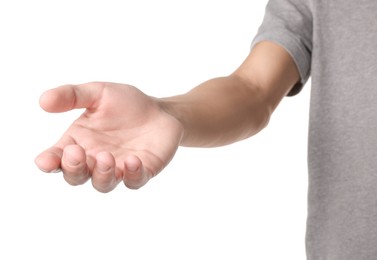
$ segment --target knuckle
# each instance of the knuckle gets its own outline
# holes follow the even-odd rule
[[[124,178],[123,181],[125,186],[130,189],[135,190],[137,190],[144,186],[148,181],[149,179],[142,176],[139,177],[141,178],[135,179],[128,179]]]
[[[98,192],[103,193],[109,193],[112,189],[112,188],[100,186],[94,186],[93,184],[93,186]]]
[[[87,85],[92,86],[92,87],[101,89],[106,88],[109,83],[107,82],[98,81],[95,81],[87,83]]]
[[[124,180],[124,185],[128,188],[132,190],[137,190],[141,188],[144,184],[139,181],[135,182],[137,181],[134,181]]]
[[[83,184],[87,181],[86,180],[74,178],[69,177],[65,175],[64,174],[64,178],[67,183],[72,186],[78,186]]]
[[[96,182],[96,181],[92,179],[92,184],[94,188],[98,191],[102,193],[107,193],[114,189],[114,185],[110,182],[102,183],[104,182],[100,183],[102,182]]]
[[[66,182],[73,186],[76,186],[84,184],[89,178],[89,173],[87,172],[79,172],[79,173],[67,171],[66,170],[64,171],[63,169],[63,176]]]

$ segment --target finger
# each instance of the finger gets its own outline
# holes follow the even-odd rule
[[[90,173],[86,158],[86,154],[84,149],[78,145],[67,145],[64,149],[61,162],[61,166],[65,180],[72,185],[80,185],[86,182],[90,177]]]
[[[39,169],[45,172],[49,173],[56,172],[60,171],[61,165],[61,160],[63,152],[64,151],[60,148],[56,147],[51,147],[37,156],[35,159],[35,163]]]
[[[46,150],[40,154],[35,158],[35,162],[39,169],[43,171],[48,173],[55,172],[59,172],[61,169],[61,161],[63,153],[63,150],[65,146],[75,144],[75,142],[71,137],[67,136],[63,136],[55,145]]]
[[[115,172],[115,159],[109,152],[103,152],[96,155],[96,164],[93,171],[92,176],[92,184],[94,188],[100,192],[104,193],[109,192],[115,188],[119,182],[116,177]]]
[[[148,173],[144,167],[141,161],[138,157],[134,156],[130,156],[128,157],[127,157],[124,164],[125,166],[123,177],[123,181],[126,186],[131,189],[138,189],[143,186],[148,182],[152,175]]]
[[[48,90],[42,94],[39,101],[40,105],[45,111],[50,112],[65,112],[73,109],[84,108],[94,108],[100,96],[100,92],[104,87],[105,83],[87,83],[89,84],[77,85],[67,85],[52,89]]]

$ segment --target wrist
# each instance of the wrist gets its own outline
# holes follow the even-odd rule
[[[173,96],[175,97],[157,98],[156,101],[161,110],[173,119],[176,123],[177,128],[180,129],[181,134],[181,138],[180,145],[183,143],[187,132],[185,128],[184,118],[187,118],[182,114],[184,113],[182,107],[182,102],[179,102],[179,96]]]

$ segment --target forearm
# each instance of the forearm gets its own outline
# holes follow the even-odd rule
[[[214,147],[229,144],[249,137],[255,134],[265,127],[269,119],[271,112],[261,91],[257,86],[252,86],[244,81],[239,77],[235,75],[213,79],[203,83],[186,94],[168,98],[160,99],[161,108],[179,120],[183,126],[184,132],[181,144],[183,146]]]
[[[298,70],[292,58],[284,48],[272,42],[261,42],[255,46],[247,58],[235,72],[227,77],[213,79],[203,83],[189,92],[183,95],[163,99],[159,101],[163,109],[181,122],[184,130],[181,146],[196,146],[207,147],[220,146],[238,141],[254,135],[267,125],[272,112],[277,106],[281,100],[300,79]]]

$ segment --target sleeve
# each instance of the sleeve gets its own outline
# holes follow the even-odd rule
[[[252,43],[252,49],[258,42],[265,41],[271,41],[283,46],[292,57],[295,62],[300,74],[300,80],[291,90],[287,96],[293,96],[300,92],[310,75],[310,70],[312,46],[312,40],[313,24],[312,13],[310,5],[310,0],[270,0],[267,5],[263,22],[259,29],[257,34]]]

